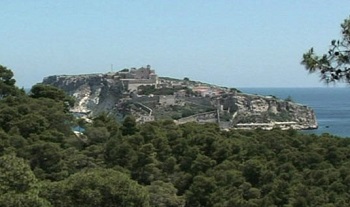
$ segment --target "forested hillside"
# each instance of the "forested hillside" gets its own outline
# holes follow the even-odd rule
[[[285,131],[279,130],[221,131],[217,125],[189,123],[177,126],[171,121],[152,122],[138,125],[133,117],[127,117],[121,124],[104,114],[95,118],[91,124],[72,117],[68,110],[73,101],[60,90],[51,86],[35,85],[27,95],[15,86],[12,72],[4,67],[0,66],[0,206],[85,206],[109,206],[140,207],[144,206],[167,207],[185,206],[190,207],[208,206],[219,207],[240,206],[244,207],[263,206],[328,206],[347,206],[350,202],[350,140],[326,135],[319,136],[302,134],[293,130]],[[81,133],[73,133],[73,128],[79,128]]]

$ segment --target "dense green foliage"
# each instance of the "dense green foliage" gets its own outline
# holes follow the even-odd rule
[[[339,40],[332,40],[328,53],[319,56],[314,53],[314,49],[312,48],[307,52],[303,54],[303,58],[301,62],[309,72],[316,72],[320,73],[321,79],[327,83],[333,82],[344,81],[347,83],[350,83],[350,16],[349,18],[344,20],[344,21],[341,25],[341,30],[342,38]]]
[[[155,88],[154,84],[153,86],[146,85],[142,85],[138,87],[138,94],[141,95],[152,95],[150,94],[157,95],[174,95],[174,93],[180,90],[186,90],[186,91],[188,94],[192,92],[186,87],[176,88]]]
[[[24,93],[23,89],[22,91],[15,87],[15,83],[16,83],[15,79],[13,79],[13,72],[9,69],[4,66],[0,65],[0,99],[7,96],[12,95],[20,95],[22,92],[22,94]]]
[[[150,94],[157,95],[173,95],[175,91],[174,89],[170,88],[166,88],[156,89],[155,86],[143,85],[142,85],[138,87],[138,94],[141,95],[152,95]]]
[[[221,131],[216,124],[201,124],[190,123],[182,125],[176,125],[171,121],[150,122],[139,126],[132,117],[127,117],[122,124],[104,114],[95,118],[92,123],[86,123],[81,120],[75,121],[66,109],[66,96],[49,96],[62,93],[51,88],[43,88],[39,96],[31,94],[6,95],[0,101],[0,206],[138,206],[174,207],[179,206],[193,207],[206,206],[218,207],[241,206],[247,207],[254,206],[325,206],[347,206],[350,201],[350,139],[337,138],[327,134],[320,136],[302,134],[294,130],[286,131],[277,130],[269,131],[256,130],[252,131]],[[83,133],[73,133],[72,128],[78,125],[84,127]]]

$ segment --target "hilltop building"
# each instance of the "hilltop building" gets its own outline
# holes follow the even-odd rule
[[[120,77],[129,92],[135,91],[137,90],[139,86],[144,85],[155,86],[157,89],[159,82],[158,77],[155,72],[155,70],[152,70],[150,65],[145,66],[147,67],[142,67],[138,69],[134,68],[128,69],[124,69],[116,73],[120,76]]]

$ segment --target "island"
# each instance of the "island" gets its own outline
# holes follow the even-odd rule
[[[62,89],[76,99],[75,104],[70,111],[77,116],[88,120],[102,113],[106,113],[121,121],[128,115],[134,116],[139,123],[143,123],[158,120],[173,120],[177,125],[189,122],[206,123],[218,123],[221,128],[227,130],[235,128],[244,129],[271,129],[275,128],[288,129],[314,129],[318,127],[316,117],[312,108],[289,100],[285,100],[272,96],[265,96],[243,93],[236,89],[191,80],[187,77],[180,79],[165,77],[159,77],[149,64],[145,67],[125,69],[115,72],[92,74],[66,75],[55,75],[44,78],[43,83],[55,86]]]

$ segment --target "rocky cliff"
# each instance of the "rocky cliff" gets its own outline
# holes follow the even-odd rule
[[[107,74],[90,74],[88,75],[73,75],[69,76],[65,75],[57,76],[51,76],[44,78],[43,83],[52,85],[62,89],[75,98],[75,104],[71,111],[75,113],[92,117],[102,112],[111,112],[115,108],[115,104],[122,98],[124,87],[121,81],[117,78],[115,79]]]
[[[286,122],[295,122],[294,128],[301,129],[308,129],[317,128],[317,124],[316,117],[314,111],[310,107],[289,101],[284,100],[269,96],[263,96],[239,93],[222,99],[223,105],[227,110],[231,110],[235,112],[233,121],[237,124],[240,123],[263,123]]]
[[[138,91],[130,91],[127,86],[129,80],[124,79],[117,73],[110,73],[106,74],[97,74],[68,76],[64,75],[60,76],[50,76],[44,79],[43,83],[53,85],[62,89],[76,98],[76,102],[72,112],[87,117],[92,117],[102,112],[106,112],[115,116],[121,118],[130,113],[136,116],[140,122],[149,121],[156,119],[170,118],[175,119],[181,124],[187,120],[203,122],[208,121],[212,122],[215,121],[226,126],[224,127],[247,126],[250,124],[262,124],[262,126],[273,123],[286,123],[290,127],[300,129],[317,128],[317,123],[315,115],[312,109],[306,106],[272,97],[246,94],[233,91],[223,87],[213,86],[206,84],[206,89],[212,93],[203,93],[193,92],[198,85],[198,82],[191,82],[172,79],[159,79],[159,85],[152,85],[154,91],[156,95],[151,94],[147,95],[137,95]],[[170,89],[175,95],[161,94],[163,90],[168,93]],[[207,121],[204,117],[210,117]],[[200,90],[204,90],[202,86]]]

